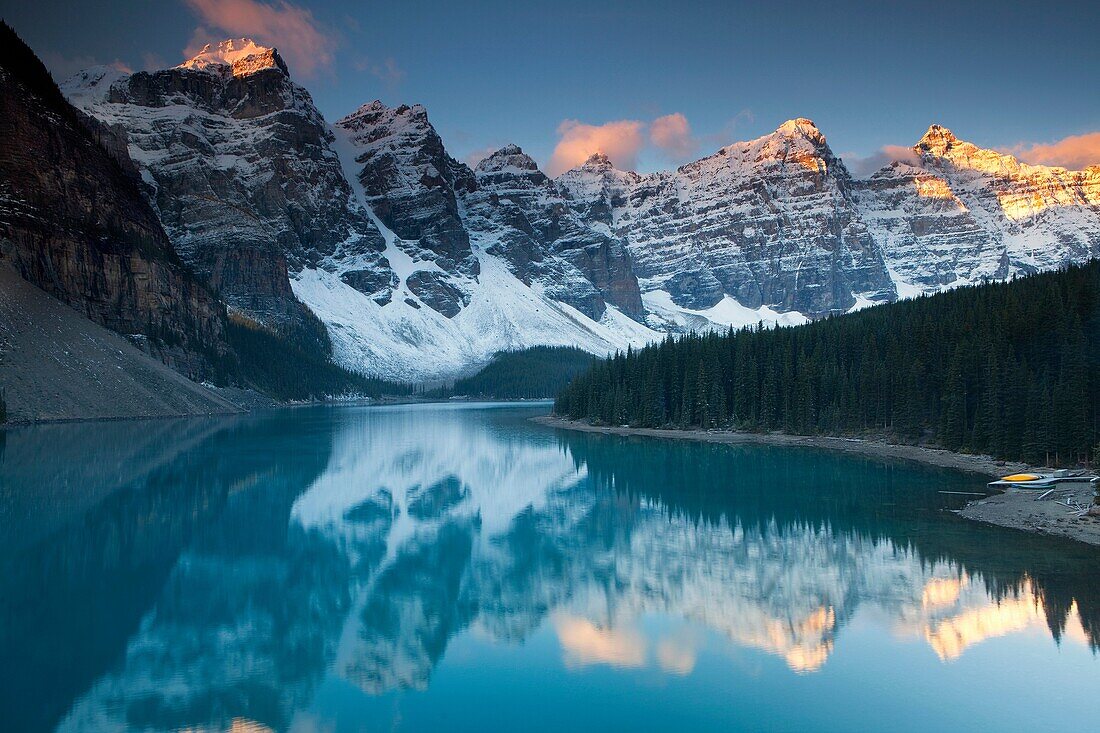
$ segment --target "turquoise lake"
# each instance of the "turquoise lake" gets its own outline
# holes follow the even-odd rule
[[[1095,724],[1100,678],[1100,549],[966,522],[949,511],[983,488],[982,477],[911,464],[791,447],[731,446],[565,432],[531,423],[548,404],[294,408],[228,418],[45,425],[0,432],[0,725],[3,731],[934,731],[1086,730]]]

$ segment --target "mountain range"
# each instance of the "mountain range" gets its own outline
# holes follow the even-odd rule
[[[755,140],[734,143],[673,171],[642,174],[617,169],[602,153],[553,179],[516,145],[506,145],[472,168],[451,156],[423,106],[370,102],[336,122],[326,122],[278,52],[243,38],[212,45],[176,68],[127,74],[105,67],[88,68],[60,86],[84,128],[138,196],[134,202],[160,223],[152,237],[166,262],[178,259],[215,303],[190,303],[189,308],[219,308],[307,346],[354,373],[407,381],[445,380],[478,368],[498,351],[566,344],[601,354],[692,330],[801,322],[957,286],[1066,266],[1100,255],[1100,165],[1078,171],[1022,164],[1010,155],[976,147],[936,124],[900,159],[865,178],[854,178],[812,121],[800,117]],[[219,335],[207,328],[200,337],[215,345]],[[55,168],[71,164],[61,156],[47,163]],[[17,210],[10,191],[4,210]],[[6,92],[5,105],[21,104]]]

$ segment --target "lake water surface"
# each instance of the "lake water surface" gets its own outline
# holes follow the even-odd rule
[[[967,498],[942,491],[980,491],[982,479],[956,472],[800,448],[719,445],[554,431],[528,421],[548,406],[419,405],[296,409],[231,418],[54,425],[0,432],[0,729],[7,731],[207,730],[408,731],[991,731],[1084,730],[1095,724],[1100,682],[1100,553],[1096,548],[968,523],[949,513]]]

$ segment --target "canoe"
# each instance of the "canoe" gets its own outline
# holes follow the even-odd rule
[[[992,488],[1007,488],[1012,487],[1032,490],[1050,488],[1060,484],[1069,484],[1090,483],[1097,484],[1097,476],[1079,474],[1075,475],[1068,471],[1062,470],[1052,475],[1032,474],[1014,474],[989,483],[988,486]]]

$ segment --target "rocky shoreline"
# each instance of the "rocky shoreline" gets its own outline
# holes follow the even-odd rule
[[[882,458],[909,460],[925,464],[970,472],[993,478],[1034,469],[1024,463],[999,461],[989,456],[970,455],[920,446],[893,444],[881,440],[816,436],[801,436],[778,433],[750,433],[730,431],[685,430],[596,426],[581,422],[567,420],[548,415],[532,418],[534,422],[554,428],[615,435],[676,439],[729,444],[759,444],[812,447]],[[1092,489],[1085,484],[1059,489],[1040,500],[1042,492],[1012,491],[992,495],[972,502],[957,513],[964,518],[1033,533],[1063,537],[1100,546],[1100,518],[1080,514],[1073,506],[1085,506],[1092,501]]]

